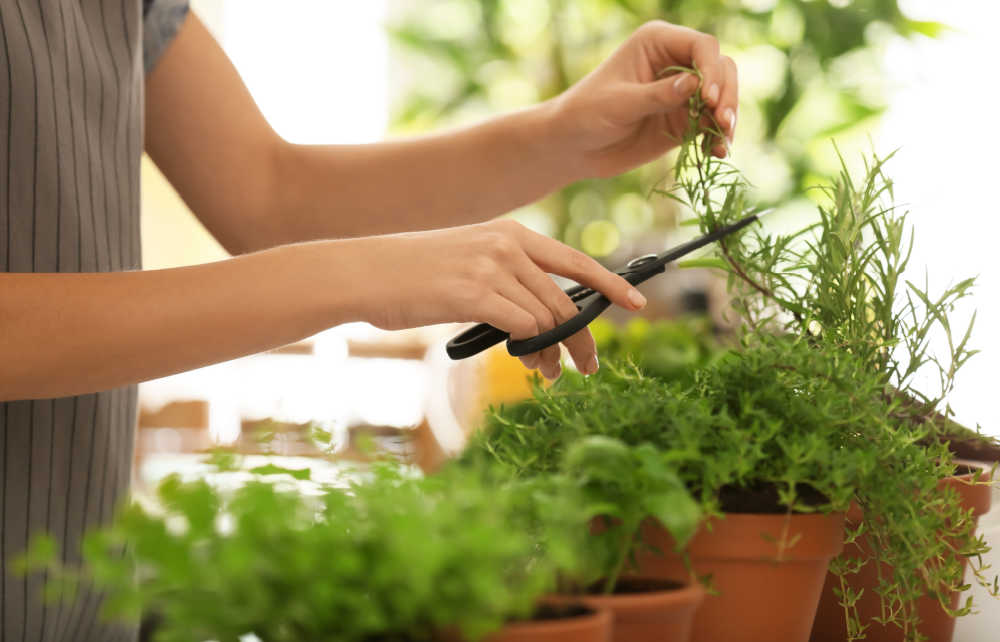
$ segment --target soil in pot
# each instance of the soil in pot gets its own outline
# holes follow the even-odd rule
[[[700,584],[684,584],[668,580],[638,577],[620,578],[612,594],[601,593],[603,582],[595,584],[587,595],[581,596],[582,601],[596,608],[609,610],[613,618],[613,642],[689,642],[695,613],[704,598],[704,590]]]
[[[865,638],[867,642],[903,642],[904,632],[895,625],[884,626],[872,619],[882,614],[880,600],[875,590],[878,585],[879,569],[875,563],[869,562],[856,574],[847,576],[846,580],[852,589],[864,591],[856,606],[860,622],[868,625]],[[830,572],[826,579],[810,642],[842,642],[848,638],[844,611],[833,591],[841,580]],[[940,481],[940,485],[952,488],[959,494],[964,510],[971,509],[976,520],[990,509],[991,487],[985,484],[971,485],[976,470],[969,466],[962,466],[956,475]],[[953,637],[955,622],[934,598],[925,597],[918,600],[917,608],[921,624],[918,630],[930,642],[950,642]],[[862,539],[859,543],[861,549],[851,545],[844,552],[845,557],[853,559],[871,556],[871,551]],[[863,518],[860,508],[853,506],[846,518],[852,527]],[[951,608],[958,608],[960,601],[960,592],[955,592],[951,599]],[[891,568],[882,564],[882,574],[891,574]],[[963,558],[963,569],[967,561]]]
[[[694,573],[700,578],[708,577],[713,594],[709,594],[695,615],[692,636],[693,642],[756,642],[778,640],[785,642],[808,642],[830,560],[843,550],[844,514],[795,514],[779,513],[776,490],[764,487],[748,493],[744,489],[723,499],[727,517],[703,524],[687,546]],[[637,557],[639,576],[686,580],[691,575],[681,556],[673,552],[675,542],[658,522],[650,520],[643,525],[642,538],[652,549],[641,551]],[[763,511],[758,513],[732,512],[745,509]]]

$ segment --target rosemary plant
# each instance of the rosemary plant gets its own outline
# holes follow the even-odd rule
[[[877,468],[847,484],[865,512],[864,522],[848,539],[866,538],[875,561],[887,563],[895,570],[878,588],[883,604],[882,622],[900,625],[909,640],[918,638],[915,599],[926,594],[935,595],[947,610],[952,592],[964,585],[956,554],[976,556],[989,548],[974,536],[974,522],[961,512],[957,496],[936,486],[939,479],[953,473],[952,456],[938,444],[954,437],[986,439],[954,422],[946,401],[955,384],[956,373],[976,352],[968,347],[975,317],[962,329],[953,328],[950,316],[957,302],[969,295],[975,279],[964,279],[936,294],[904,277],[913,245],[913,231],[893,199],[893,184],[884,169],[891,156],[866,158],[861,178],[855,178],[841,156],[841,171],[829,186],[822,187],[818,220],[788,235],[770,235],[756,229],[720,242],[714,264],[727,270],[734,308],[745,323],[743,363],[749,363],[755,349],[767,351],[767,335],[793,337],[815,355],[832,363],[849,357],[859,367],[839,395],[842,401],[858,398],[860,391],[851,380],[868,385],[867,415],[854,418],[842,408],[835,410],[852,423],[842,426],[845,436],[878,445]],[[708,152],[721,133],[698,94],[691,98],[688,127],[668,195],[691,209],[704,232],[750,214],[747,182],[736,168]],[[831,568],[842,577],[841,597],[852,638],[861,638],[865,626],[852,610],[858,596],[852,594],[843,578],[861,567],[838,559]],[[744,396],[750,382],[714,381],[701,388],[708,399],[727,389]],[[938,371],[939,390],[929,394],[917,388],[914,377],[927,366]],[[777,370],[806,375],[803,365],[786,362],[787,354],[771,364]],[[931,353],[931,339],[938,333],[945,338],[948,350],[942,358]],[[748,403],[744,397],[729,402],[731,411]],[[866,448],[851,452],[861,466]],[[879,452],[907,455],[898,459],[878,457]],[[985,583],[981,568],[973,566],[978,579]],[[810,380],[803,380],[791,385],[808,386]],[[968,613],[968,603],[957,614]]]
[[[968,346],[976,316],[963,328],[954,328],[950,316],[957,302],[970,295],[975,279],[964,279],[938,293],[905,278],[915,236],[906,215],[893,201],[893,183],[884,171],[893,154],[864,159],[864,172],[856,179],[841,156],[841,170],[830,185],[819,187],[822,203],[818,208],[818,220],[788,235],[773,235],[755,227],[719,242],[715,261],[700,262],[727,270],[733,306],[750,333],[767,332],[818,338],[831,349],[849,350],[882,375],[887,395],[902,396],[906,402],[900,410],[912,421],[933,426],[935,434],[969,436],[970,432],[950,420],[952,413],[946,402],[960,368],[977,352]],[[748,195],[749,185],[737,167],[710,154],[711,147],[722,135],[697,92],[690,101],[689,124],[678,156],[671,187],[659,192],[675,199],[695,214],[698,225],[706,232],[755,212]],[[915,386],[915,376],[929,366],[938,372],[939,389],[929,394]],[[943,335],[948,349],[944,357],[930,352],[933,337]]]

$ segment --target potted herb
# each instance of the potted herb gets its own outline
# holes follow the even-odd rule
[[[645,520],[654,519],[665,526],[677,542],[684,543],[693,535],[700,517],[698,506],[663,456],[650,444],[632,446],[609,436],[590,435],[566,447],[559,474],[548,479],[560,480],[566,490],[560,498],[565,510],[576,511],[593,535],[584,538],[583,560],[575,573],[563,571],[560,589],[567,599],[578,599],[597,608],[608,609],[614,616],[614,642],[653,642],[665,639],[684,642],[690,638],[695,611],[704,599],[704,591],[698,583],[685,578],[663,578],[625,574],[642,550],[640,530]]]
[[[553,509],[573,516],[580,539],[574,566],[560,567],[559,594],[552,598],[558,602],[579,601],[613,613],[615,642],[652,642],[666,639],[679,642],[689,640],[694,612],[705,596],[700,585],[685,578],[641,577],[628,573],[641,549],[640,528],[646,519],[659,519],[681,543],[692,537],[700,519],[699,507],[659,452],[649,444],[631,445],[615,437],[581,433],[573,443],[547,441],[551,449],[535,449],[552,434],[546,432],[527,437],[519,432],[523,425],[539,426],[538,404],[521,402],[505,414],[493,414],[493,430],[475,437],[477,443],[466,450],[460,464],[475,469],[498,470],[508,477],[504,486],[528,486],[537,494],[532,506],[543,513]],[[536,395],[548,395],[539,381]],[[515,415],[530,424],[520,424],[511,419]]]
[[[555,516],[540,522],[533,514],[530,532],[521,527],[533,509],[523,505],[530,492],[525,485],[495,488],[476,476],[453,471],[425,480],[411,480],[388,468],[379,468],[373,479],[345,489],[317,485],[308,494],[267,481],[253,481],[231,493],[222,493],[203,481],[184,483],[172,477],[159,486],[155,511],[133,503],[120,512],[111,527],[88,535],[84,548],[85,565],[78,569],[62,569],[54,563],[52,542],[39,541],[29,559],[32,568],[50,570],[49,594],[68,596],[81,582],[92,583],[106,595],[105,612],[109,618],[135,620],[150,608],[161,613],[163,624],[155,639],[161,642],[211,639],[232,642],[251,632],[266,642],[472,640],[551,642],[562,640],[606,642],[610,629],[609,615],[592,609],[556,604],[539,607],[537,599],[553,589],[553,568],[573,568],[574,548]],[[540,556],[538,528],[544,529],[546,548]]]
[[[968,612],[969,604],[959,609],[958,596],[966,560],[988,549],[974,537],[977,517],[988,507],[989,497],[982,470],[957,470],[950,453],[937,446],[942,443],[955,452],[974,450],[995,453],[997,444],[955,423],[945,401],[960,367],[976,353],[968,347],[973,322],[963,330],[954,327],[950,315],[955,303],[969,294],[972,279],[961,281],[937,295],[904,277],[914,236],[892,200],[892,183],[883,170],[889,158],[867,160],[863,175],[857,180],[845,165],[833,184],[822,190],[818,221],[789,235],[768,235],[753,230],[721,242],[716,257],[702,262],[727,270],[734,307],[740,314],[750,341],[769,334],[793,338],[831,361],[848,354],[861,365],[860,374],[882,405],[860,430],[880,439],[891,433],[904,436],[925,450],[913,453],[914,461],[937,474],[932,489],[926,475],[912,493],[924,496],[925,516],[916,522],[897,510],[904,505],[895,483],[887,497],[875,487],[860,488],[849,519],[851,550],[832,567],[815,635],[815,640],[870,639],[915,639],[923,634],[938,640],[951,639],[952,616]],[[701,126],[702,105],[697,95],[691,103],[691,119],[669,195],[695,211],[704,230],[744,217],[748,207],[747,186],[738,170],[707,153],[718,128]],[[929,395],[915,385],[916,374],[937,367],[940,389]],[[930,339],[936,332],[945,338],[949,351],[942,359],[931,354]]]
[[[602,372],[588,379],[568,373],[554,387],[535,389],[535,399],[494,413],[471,446],[477,457],[490,457],[526,476],[565,474],[585,479],[572,465],[579,447],[597,438],[635,451],[637,460],[603,474],[605,503],[594,502],[593,513],[604,512],[629,538],[631,558],[623,564],[628,573],[690,583],[694,576],[712,575],[710,586],[722,595],[708,597],[695,616],[694,639],[752,640],[771,635],[782,640],[807,640],[829,561],[842,547],[843,517],[855,485],[850,452],[831,461],[829,453],[844,445],[841,433],[812,397],[794,405],[799,427],[783,431],[782,421],[793,416],[759,417],[751,422],[723,407],[723,400],[706,395],[711,386],[694,389],[643,376],[638,371],[606,365]],[[671,480],[674,499],[662,502],[660,510],[628,511],[629,520],[616,513],[625,504],[613,491],[638,485],[633,478],[641,475],[640,460]],[[784,382],[774,382],[760,394],[780,395],[785,392]],[[738,571],[753,569],[748,584],[739,585]],[[827,421],[819,435],[808,425]],[[875,447],[859,443],[875,458]],[[613,458],[605,454],[594,462]],[[717,369],[731,366],[724,360]]]

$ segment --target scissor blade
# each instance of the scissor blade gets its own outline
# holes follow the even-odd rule
[[[705,235],[672,248],[661,254],[654,260],[643,266],[643,268],[658,269],[690,253],[715,242],[746,227],[759,219],[765,213],[761,213],[748,216],[736,222],[719,228]]]

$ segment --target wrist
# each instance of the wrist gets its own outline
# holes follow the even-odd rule
[[[565,130],[565,120],[562,116],[561,102],[558,97],[535,105],[511,115],[520,121],[517,131],[517,142],[527,151],[536,172],[540,172],[549,178],[552,190],[558,189],[586,177],[581,155],[574,150],[572,138]]]
[[[365,239],[348,239],[305,242],[278,248],[292,253],[285,264],[296,268],[290,272],[293,280],[289,287],[300,291],[313,309],[323,320],[326,327],[350,322],[367,321],[368,307],[365,297],[366,291],[363,285],[365,264],[359,255],[362,249],[357,246]]]

